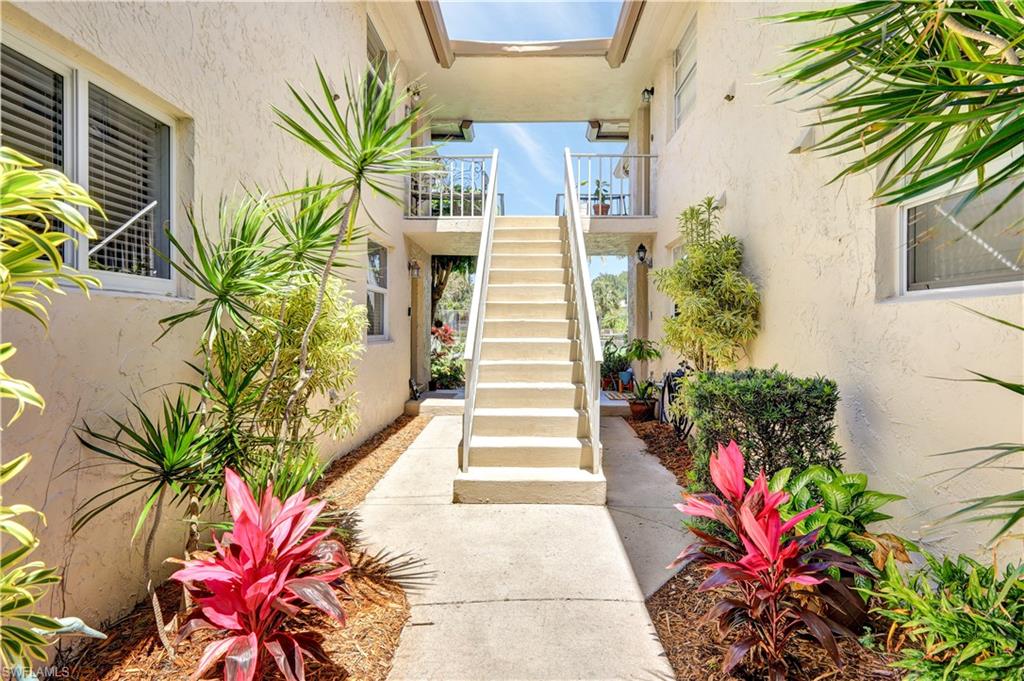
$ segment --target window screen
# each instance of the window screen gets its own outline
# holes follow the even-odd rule
[[[154,252],[154,248],[165,254],[169,252],[164,228],[169,217],[170,183],[170,127],[91,83],[89,89],[88,172],[90,193],[106,211],[107,221],[98,215],[91,215],[91,222],[100,239],[89,246],[94,247],[126,224],[132,222],[108,242],[90,255],[90,268],[166,279],[171,277],[168,264]]]
[[[918,290],[1018,280],[1024,279],[1024,192],[1020,193],[980,226],[979,222],[1006,198],[1018,182],[1011,181],[978,197],[957,212],[957,207],[967,191],[904,209],[907,228],[907,289]]]
[[[674,128],[678,129],[682,121],[693,107],[696,99],[696,85],[695,78],[697,62],[696,17],[695,15],[687,26],[674,54]]]

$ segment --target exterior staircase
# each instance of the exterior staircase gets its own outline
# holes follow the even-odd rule
[[[483,316],[477,356],[469,361],[466,405],[469,440],[463,439],[459,471],[454,482],[454,501],[465,503],[524,503],[605,504],[606,482],[600,467],[601,451],[591,411],[599,408],[587,386],[580,311],[587,309],[580,305],[572,264],[571,224],[562,217],[495,217],[485,256],[489,256],[485,281],[478,281]]]

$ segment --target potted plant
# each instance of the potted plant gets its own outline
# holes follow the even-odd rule
[[[622,381],[624,372],[626,375],[625,383],[627,386],[632,376],[629,370],[629,360],[626,356],[624,348],[616,343],[613,338],[609,338],[605,343],[603,349],[602,374],[602,387],[607,390],[616,388],[616,380]]]
[[[608,214],[610,210],[610,206],[611,186],[610,182],[598,179],[593,182],[594,190],[589,194],[590,210],[591,214],[604,216]],[[582,181],[581,186],[587,186],[589,181]]]
[[[648,339],[636,338],[624,346],[625,356],[629,362],[646,362],[661,358],[661,353],[656,342]]]
[[[635,382],[632,395],[628,400],[631,414],[635,419],[642,421],[652,420],[653,416],[654,405],[657,401],[657,384],[652,380],[641,380]]]

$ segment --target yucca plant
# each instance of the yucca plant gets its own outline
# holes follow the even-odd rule
[[[877,171],[876,198],[886,203],[900,203],[973,176],[978,185],[966,194],[961,206],[1007,181],[1024,169],[1024,156],[1018,155],[1024,128],[1024,68],[1021,64],[1024,30],[1024,5],[1016,1],[885,0],[849,3],[822,9],[803,10],[774,17],[777,22],[828,25],[828,34],[798,43],[789,49],[793,59],[774,72],[784,80],[783,89],[792,95],[817,99],[812,108],[828,132],[814,147],[831,155],[856,154],[834,180],[865,171]],[[1019,181],[988,215],[995,213],[1024,189]]]
[[[333,264],[341,248],[354,242],[363,194],[368,190],[400,204],[402,181],[406,176],[437,169],[437,162],[427,158],[435,152],[434,146],[416,147],[410,144],[418,132],[415,126],[423,113],[421,107],[398,89],[394,70],[381,82],[372,64],[357,82],[346,75],[344,85],[347,102],[343,109],[338,106],[336,95],[317,63],[317,73],[320,89],[319,97],[289,87],[294,99],[308,120],[304,123],[275,106],[281,128],[318,153],[343,173],[341,178],[323,183],[333,200],[342,200],[344,212],[320,279],[312,311],[299,345],[296,382],[286,402],[279,432],[279,451],[283,449],[297,402],[312,374],[309,370],[309,343],[321,312]]]
[[[890,559],[872,594],[879,604],[875,611],[892,621],[894,630],[889,639],[899,649],[901,657],[893,666],[909,670],[908,679],[919,681],[944,681],[958,679],[977,681],[1023,681],[1024,674],[1024,564],[1007,565],[1001,575],[995,567],[983,565],[965,556],[939,558],[926,553],[927,564],[924,570],[905,576],[900,573],[894,561]]]
[[[76,434],[81,444],[103,460],[97,462],[77,465],[78,470],[111,465],[126,465],[127,470],[118,482],[84,501],[76,510],[72,530],[76,532],[110,508],[141,493],[145,500],[134,527],[132,541],[150,518],[150,527],[143,548],[143,563],[147,578],[147,588],[157,624],[157,633],[169,655],[173,656],[173,650],[164,630],[163,617],[152,579],[152,551],[162,520],[165,503],[178,503],[214,499],[219,489],[221,465],[213,436],[202,428],[202,414],[189,403],[188,393],[183,390],[174,399],[164,393],[159,417],[154,418],[138,400],[130,400],[135,418],[111,419],[116,429],[111,433],[95,429],[85,422]],[[198,534],[197,510],[191,509],[190,534]]]

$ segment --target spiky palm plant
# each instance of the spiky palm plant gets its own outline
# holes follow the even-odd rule
[[[394,69],[382,83],[371,65],[357,82],[346,75],[344,86],[347,103],[342,109],[337,105],[336,96],[321,68],[317,63],[320,97],[289,87],[294,98],[308,120],[302,122],[275,106],[281,128],[318,153],[343,173],[341,177],[324,183],[320,188],[327,188],[332,199],[343,200],[344,213],[321,276],[312,311],[299,345],[296,382],[286,403],[279,433],[279,451],[283,451],[295,405],[312,375],[308,365],[310,340],[321,312],[334,261],[343,245],[351,245],[356,235],[356,227],[364,194],[368,190],[397,203],[401,202],[400,189],[404,178],[415,173],[435,170],[438,163],[428,158],[436,148],[412,146],[411,141],[417,134],[416,125],[423,112],[416,102],[407,107],[409,97],[398,90]]]
[[[899,203],[973,176],[978,184],[967,193],[960,206],[1006,182],[1024,170],[1024,156],[1016,155],[1024,139],[1024,70],[1020,57],[1024,44],[1024,5],[1018,0],[983,1],[963,0],[879,0],[844,4],[824,9],[804,10],[773,17],[784,23],[820,24],[835,27],[826,34],[791,46],[792,59],[774,72],[783,79],[783,90],[794,96],[815,95],[816,103],[811,106],[829,132],[814,147],[833,155],[856,154],[835,179],[864,171],[877,171],[876,197],[887,203]],[[1019,181],[989,214],[994,214],[1024,189]]]

